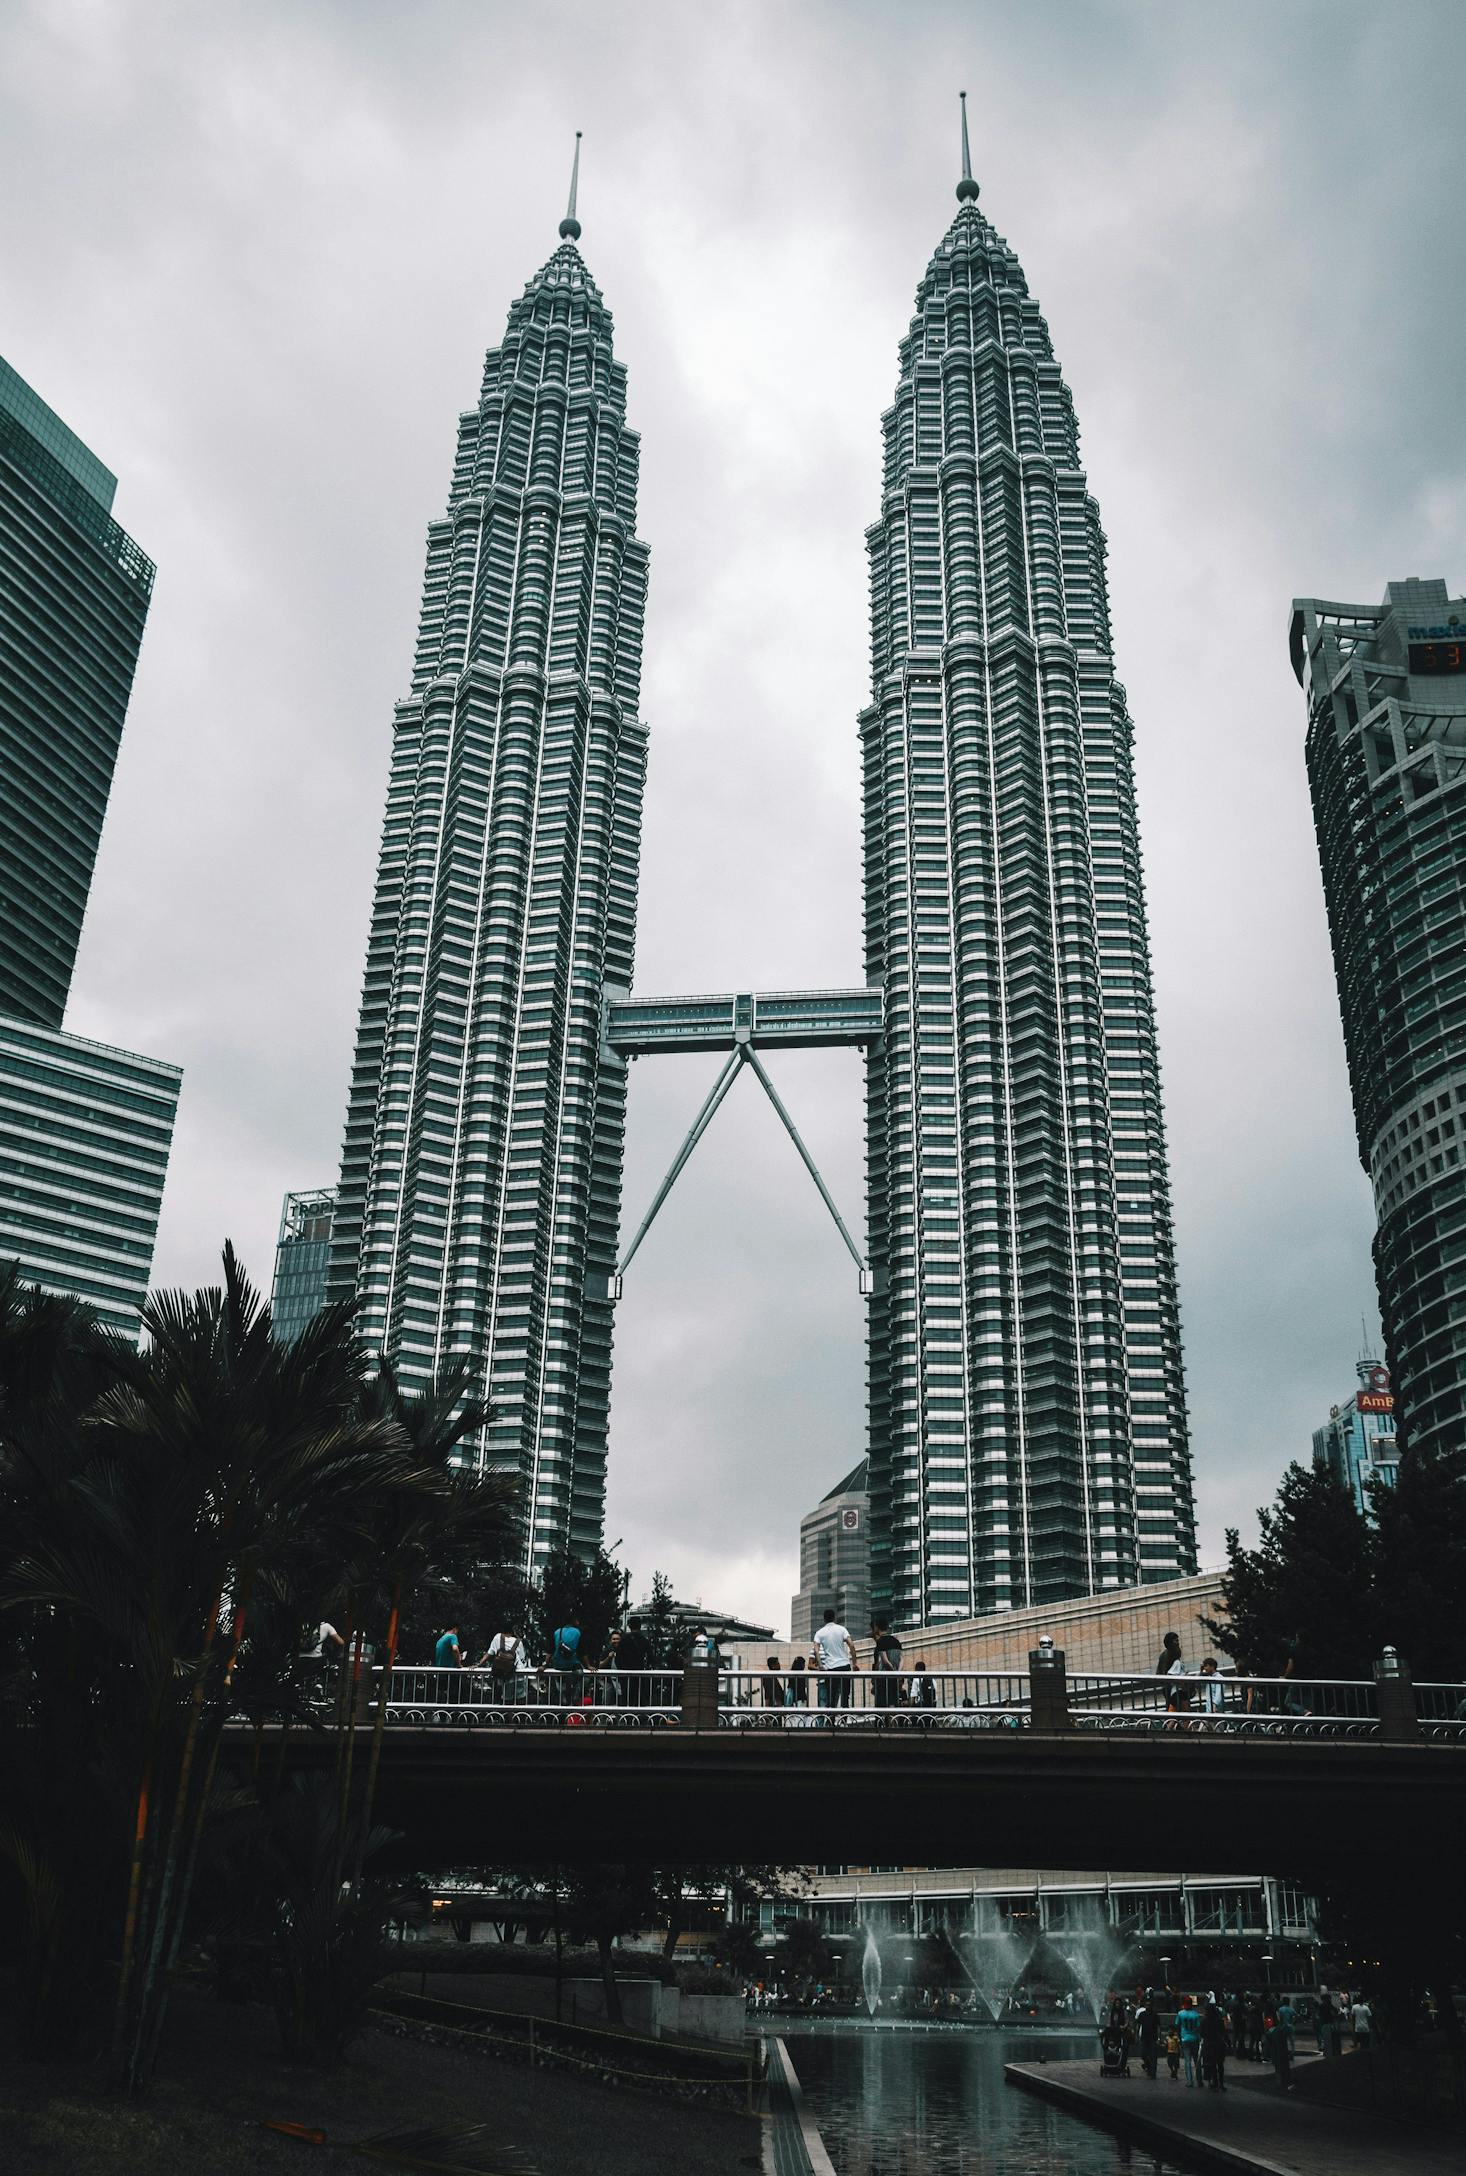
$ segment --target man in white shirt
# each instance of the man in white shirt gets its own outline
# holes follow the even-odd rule
[[[819,1658],[821,1704],[832,1708],[851,1706],[855,1662],[851,1634],[839,1621],[833,1608],[825,1612],[824,1620],[815,1634],[814,1645]]]

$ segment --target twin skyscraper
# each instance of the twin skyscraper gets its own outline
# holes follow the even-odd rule
[[[864,782],[864,989],[649,1000],[631,996],[647,732],[638,705],[649,552],[637,534],[638,454],[609,312],[582,256],[574,190],[557,248],[516,301],[459,433],[446,513],[431,524],[413,681],[398,710],[328,1279],[331,1295],[359,1295],[362,1333],[415,1385],[456,1354],[471,1355],[494,1410],[478,1454],[522,1480],[527,1563],[601,1540],[629,1059],[662,1046],[724,1051],[726,1082],[783,1043],[849,1041],[867,1063],[870,1461],[874,1599],[902,1622],[937,1621],[1190,1572],[1196,1560],[1169,1197],[1127,707],[1113,668],[1101,526],[1080,462],[1074,407],[1015,254],[979,211],[964,125],[958,208],[921,281],[887,416],[878,518],[868,533],[873,683],[858,729]]]

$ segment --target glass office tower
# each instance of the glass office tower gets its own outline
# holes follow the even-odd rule
[[[1401,1448],[1456,1450],[1466,1430],[1466,848],[1466,597],[1450,598],[1444,579],[1391,582],[1378,608],[1302,598],[1293,603],[1290,655],[1309,707],[1306,753],[1361,1160],[1372,1181],[1378,1222],[1373,1254]]]
[[[278,1341],[292,1344],[325,1304],[336,1196],[334,1188],[289,1192],[284,1198],[276,1255],[271,1301],[272,1324]]]
[[[1112,661],[1102,530],[1080,461],[1074,406],[1015,254],[980,213],[965,154],[958,210],[920,285],[884,435],[882,514],[869,533],[873,694],[862,716],[867,980],[886,986],[887,1034],[868,1062],[870,1255],[879,1272],[869,1325],[873,1604],[907,1625],[1041,1602],[1194,1570],[1194,1528],[1168,1181],[1127,707]]]
[[[152,587],[154,566],[110,516],[117,480],[4,360],[0,359],[0,808],[0,1014],[60,1028]]]
[[[637,713],[648,553],[635,534],[639,442],[625,424],[626,373],[613,354],[611,316],[582,259],[572,203],[557,249],[511,307],[503,344],[488,353],[478,403],[461,417],[446,515],[431,524],[412,691],[396,708],[391,772],[336,1213],[329,1294],[360,1293],[362,1332],[414,1386],[452,1355],[472,1355],[494,1410],[478,1455],[523,1480],[529,1563],[566,1544],[588,1552],[601,1540],[626,1067],[600,1065],[602,991],[631,983],[646,735]]]
[[[60,1032],[153,580],[154,566],[110,516],[117,480],[11,367],[0,358],[0,1261],[16,1263],[25,1281],[88,1301],[106,1325],[134,1339],[147,1286],[181,1080],[178,1067]]]

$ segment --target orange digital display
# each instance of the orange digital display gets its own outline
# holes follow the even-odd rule
[[[1411,674],[1441,675],[1466,671],[1466,638],[1459,640],[1442,640],[1409,643],[1408,668]]]

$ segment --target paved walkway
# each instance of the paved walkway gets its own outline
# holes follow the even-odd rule
[[[763,2176],[836,2176],[819,2132],[805,2107],[798,2078],[783,2039],[771,2036],[767,2042],[767,2074],[770,2120],[763,2134]]]
[[[1136,2064],[1129,2079],[1101,2081],[1096,2060],[1086,2059],[1004,2065],[1008,2081],[1057,2102],[1075,2114],[1158,2147],[1184,2151],[1212,2167],[1265,2176],[1423,2176],[1462,2176],[1460,2145],[1412,2133],[1354,2111],[1337,2109],[1249,2083],[1230,2087],[1224,2094],[1145,2077]]]

